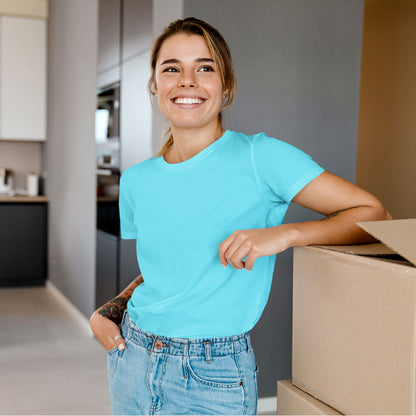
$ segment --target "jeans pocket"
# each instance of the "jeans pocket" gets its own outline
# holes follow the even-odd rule
[[[114,354],[117,350],[118,352],[118,347],[116,346],[112,349],[107,351],[107,354],[110,355]]]
[[[196,381],[200,383],[211,387],[228,388],[237,388],[242,386],[242,381],[236,364],[232,356],[223,356],[219,357],[212,357],[211,361],[207,362],[204,357],[189,357],[188,364],[189,375]]]

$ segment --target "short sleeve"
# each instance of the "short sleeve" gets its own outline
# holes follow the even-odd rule
[[[137,229],[134,223],[134,203],[133,199],[130,194],[128,183],[129,179],[127,175],[123,173],[120,179],[119,198],[120,225],[121,238],[125,239],[137,239]]]
[[[310,182],[322,173],[325,170],[308,155],[299,149],[281,140],[267,136],[263,133],[255,136],[252,149],[253,153],[253,160],[259,181],[264,184],[280,199],[289,203],[297,194],[302,189]]]

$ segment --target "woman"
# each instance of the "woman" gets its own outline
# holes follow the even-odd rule
[[[374,196],[343,179],[324,170],[307,155],[290,145],[261,133],[251,136],[223,129],[221,110],[232,103],[236,88],[229,49],[218,31],[203,21],[190,18],[173,22],[156,41],[152,50],[149,89],[157,97],[159,108],[170,123],[170,137],[156,156],[125,170],[120,181],[120,212],[122,237],[137,239],[137,254],[142,274],[119,296],[95,312],[90,320],[93,331],[108,352],[109,381],[112,410],[114,414],[255,414],[257,403],[256,365],[249,332],[258,320],[266,304],[270,289],[276,254],[294,246],[314,244],[347,244],[373,241],[355,224],[360,221],[390,219],[389,214]],[[281,224],[291,201],[325,215],[323,220],[292,224]],[[118,325],[122,319],[121,332]]]

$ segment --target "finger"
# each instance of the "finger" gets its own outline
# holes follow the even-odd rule
[[[225,254],[228,249],[233,242],[235,238],[235,233],[234,233],[231,235],[226,239],[219,245],[219,259],[221,264],[225,267],[228,265],[228,262],[226,257]]]
[[[124,338],[120,335],[122,334],[117,334],[113,339],[119,351],[121,351],[125,349],[126,344]]]
[[[229,263],[235,268],[240,269],[244,267],[244,262],[241,260],[245,257],[249,250],[249,246],[247,246],[248,242],[245,235],[244,236],[242,232],[238,231],[235,236],[235,238],[231,245],[228,248],[224,255]]]
[[[237,251],[239,247],[239,244],[235,239],[224,254],[225,257],[227,262],[233,267],[235,268],[239,268],[239,264],[238,259],[235,257],[234,256],[235,252]]]
[[[255,262],[259,256],[257,252],[253,249],[252,249],[247,256],[245,262],[245,266],[246,270],[251,271],[253,268]]]
[[[236,269],[241,269],[245,267],[245,263],[242,259],[247,256],[250,252],[251,248],[249,244],[250,243],[244,243],[236,249],[234,253],[231,257],[230,260]]]

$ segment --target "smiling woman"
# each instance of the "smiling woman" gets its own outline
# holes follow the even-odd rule
[[[159,52],[155,70],[154,89],[158,99],[159,108],[165,117],[169,120],[173,137],[177,137],[175,144],[164,157],[172,163],[179,162],[188,159],[198,152],[195,146],[197,141],[185,139],[194,137],[195,133],[210,132],[210,134],[203,135],[209,140],[204,141],[205,147],[217,139],[224,132],[219,130],[218,115],[221,110],[223,100],[229,92],[223,87],[218,65],[212,57],[204,38],[198,35],[179,33],[168,38],[163,44]]]
[[[120,181],[120,217],[122,238],[137,239],[137,257],[143,277],[132,284],[118,297],[95,312],[91,318],[91,327],[108,352],[109,385],[113,414],[256,414],[257,398],[257,367],[250,339],[250,331],[260,318],[269,296],[276,255],[292,246],[315,244],[347,244],[372,241],[370,237],[355,224],[360,221],[383,220],[391,217],[374,196],[343,179],[326,171],[303,152],[289,144],[261,133],[251,135],[223,129],[221,110],[233,101],[236,86],[228,47],[219,32],[206,23],[192,17],[171,23],[156,41],[152,51],[150,89],[157,97],[159,107],[170,123],[170,136],[157,155],[126,170]],[[326,216],[323,220],[283,225],[285,212],[292,201]]]

